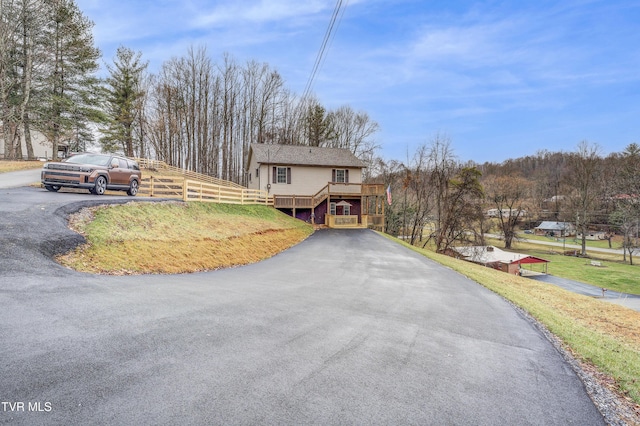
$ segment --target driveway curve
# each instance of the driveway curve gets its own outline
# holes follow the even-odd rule
[[[198,274],[138,276],[98,276],[69,271],[52,261],[50,255],[80,240],[66,228],[65,214],[87,204],[129,201],[126,197],[101,197],[79,194],[50,193],[36,188],[0,189],[0,399],[15,405],[0,405],[0,423],[18,424],[402,424],[516,424],[599,425],[605,423],[575,373],[538,329],[502,298],[458,274],[368,230],[319,231],[300,244],[266,261],[243,267]]]

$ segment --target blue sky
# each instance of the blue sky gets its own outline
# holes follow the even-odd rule
[[[574,151],[581,140],[599,144],[604,154],[623,150],[627,144],[640,141],[640,3],[636,0],[505,0],[501,1],[343,0],[343,15],[312,90],[328,109],[348,104],[357,111],[365,111],[381,126],[375,140],[382,146],[381,155],[387,159],[407,160],[419,145],[427,144],[438,134],[447,136],[460,161],[498,162],[535,153],[539,150]],[[141,52],[155,73],[165,60],[186,55],[189,46],[205,46],[213,60],[219,62],[226,52],[239,62],[253,60],[267,63],[282,75],[289,90],[302,95],[336,3],[332,0],[131,0],[115,4],[107,0],[76,0],[81,10],[93,21],[96,44],[102,50],[104,62],[111,63],[119,44]]]

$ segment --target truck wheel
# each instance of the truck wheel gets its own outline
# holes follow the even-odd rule
[[[129,191],[128,189],[127,194],[130,196],[135,196],[137,193],[139,188],[139,184],[137,180],[133,179],[130,185]]]
[[[98,176],[95,180],[95,185],[94,190],[93,192],[98,195],[102,195],[105,193],[107,185],[107,181],[105,177],[103,176]]]

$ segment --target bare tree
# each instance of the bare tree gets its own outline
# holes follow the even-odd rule
[[[349,106],[343,106],[329,113],[333,127],[335,138],[331,142],[330,146],[348,149],[352,152],[368,166],[365,169],[365,179],[369,177],[367,173],[374,161],[376,151],[380,146],[374,141],[373,137],[379,129],[378,123],[370,119],[369,115],[365,111],[356,112]]]
[[[364,113],[355,113],[346,107],[335,113],[327,112],[317,99],[310,97],[301,100],[286,89],[281,75],[264,64],[250,61],[243,67],[226,53],[219,64],[213,64],[206,54],[206,50],[202,48],[195,51],[191,48],[185,57],[173,59],[164,63],[159,74],[153,77],[145,113],[147,118],[146,133],[150,146],[158,158],[178,166],[210,174],[240,183],[247,183],[243,171],[251,143],[268,143],[323,146],[338,146],[337,137],[349,149],[365,161],[373,161],[376,147],[372,137],[378,126]],[[335,124],[339,116],[341,128],[337,129]]]
[[[640,147],[635,142],[627,146],[618,159],[619,167],[617,175],[615,180],[617,192],[615,211],[611,215],[611,221],[618,226],[623,236],[623,241],[624,261],[628,253],[630,264],[633,264],[633,254],[640,249],[639,239],[640,217],[640,184],[638,177],[640,174]]]
[[[504,238],[505,248],[510,249],[513,241],[516,235],[515,230],[517,225],[527,213],[525,209],[527,200],[530,199],[530,189],[531,185],[530,181],[518,176],[499,176],[487,179],[484,183],[487,199],[497,211],[497,216],[500,228]]]
[[[474,230],[479,221],[482,221],[482,210],[476,201],[484,196],[483,189],[479,179],[481,175],[480,171],[471,167],[464,167],[458,171],[455,177],[448,182],[449,187],[444,198],[442,216],[440,220],[440,227],[436,236],[436,250],[443,253],[457,241],[468,241],[468,235],[475,235]]]
[[[429,156],[429,160],[431,167],[431,171],[429,185],[433,188],[435,200],[435,234],[438,241],[443,234],[445,223],[444,224],[448,209],[447,203],[449,198],[450,182],[453,177],[459,170],[459,165],[451,147],[451,141],[446,135],[436,134],[431,142]]]
[[[588,227],[597,208],[598,208],[602,195],[600,190],[601,186],[600,178],[602,174],[601,165],[601,160],[599,155],[600,147],[596,144],[590,144],[585,141],[581,141],[578,145],[577,151],[570,157],[569,170],[567,181],[573,188],[573,192],[570,198],[572,209],[575,214],[575,219],[577,227],[582,234],[581,249],[581,255],[586,256],[586,236],[588,232]]]

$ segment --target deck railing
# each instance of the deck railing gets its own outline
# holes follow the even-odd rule
[[[312,196],[300,195],[278,195],[274,196],[274,206],[277,208],[313,208],[332,195],[343,195],[362,196],[385,195],[384,186],[380,184],[340,183],[329,182],[329,183]]]
[[[327,225],[331,228],[342,228],[340,227],[350,228],[359,227],[358,219],[358,215],[326,215]]]

